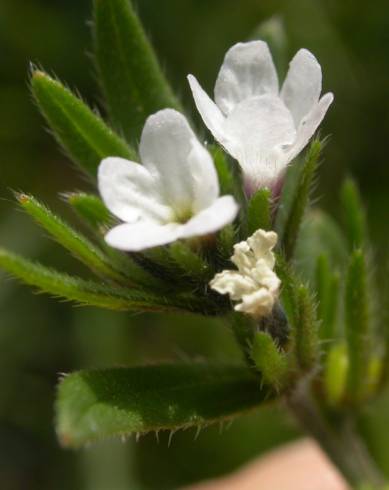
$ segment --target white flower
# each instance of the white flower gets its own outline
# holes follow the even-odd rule
[[[196,138],[184,116],[170,108],[156,113],[148,118],[142,133],[139,151],[143,165],[115,157],[106,158],[99,166],[98,179],[99,190],[108,209],[123,222],[109,231],[105,238],[110,246],[126,251],[137,251],[169,243],[181,238],[186,238],[213,233],[233,220],[237,213],[238,207],[232,196],[219,197],[219,189],[217,176],[211,156]]]
[[[276,70],[267,44],[262,41],[235,44],[226,54],[215,85],[215,104],[201,87],[193,75],[188,76],[189,81],[196,105],[206,125],[218,142],[238,161],[244,172],[246,189],[250,193],[260,187],[274,188],[282,177],[288,163],[296,157],[307,144],[320,124],[333,100],[333,93],[327,93],[320,99],[322,84],[321,67],[312,53],[305,49],[299,50],[291,62],[287,76],[280,91]]]
[[[246,241],[240,242],[234,246],[234,253],[230,260],[238,267],[237,271],[227,270],[217,274],[210,283],[210,287],[221,294],[229,294],[232,301],[241,301],[235,306],[235,310],[249,314],[257,319],[270,314],[278,297],[280,285],[280,280],[274,272],[275,258],[272,251],[277,242],[277,234],[271,231],[267,232],[259,229]]]

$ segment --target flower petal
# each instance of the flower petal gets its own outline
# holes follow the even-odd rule
[[[284,145],[290,144],[296,139],[296,133],[292,116],[279,97],[271,95],[262,95],[243,101],[230,114],[226,122],[226,132],[229,136],[230,140],[234,140],[237,149],[234,156],[238,160],[244,171],[256,184],[263,186],[271,184],[278,174],[284,163],[277,150]]]
[[[178,232],[180,225],[171,223],[163,225],[142,222],[133,224],[124,223],[117,226],[112,229],[106,234],[105,239],[108,244],[113,247],[124,251],[135,252],[167,244],[175,241],[178,237]]]
[[[181,238],[188,238],[213,233],[222,228],[233,221],[238,212],[238,205],[232,196],[227,195],[219,198],[209,207],[196,215],[185,224],[181,225],[179,233]]]
[[[208,152],[200,143],[183,115],[172,109],[165,109],[151,116],[147,120],[141,137],[140,152],[142,162],[149,171],[156,175],[165,199],[178,213],[189,214],[205,207],[211,202],[217,198],[219,192],[217,176],[212,160]]]
[[[155,178],[151,175],[149,171],[140,164],[116,157],[111,157],[103,160],[100,165],[98,171],[98,185],[100,193],[108,209],[117,217],[126,222],[133,222],[140,218],[158,222],[168,221],[172,213],[172,209],[165,205],[156,184]]]
[[[225,117],[217,106],[200,85],[197,80],[193,75],[188,75],[188,80],[194,99],[197,108],[205,124],[214,137],[222,146],[226,146],[227,141],[224,130]]]
[[[319,99],[322,87],[322,76],[321,67],[314,55],[309,51],[305,49],[300,49],[291,61],[289,69],[281,91],[281,97],[291,112],[297,128],[303,117],[308,114]]]
[[[267,44],[262,41],[253,41],[245,43],[238,43],[228,50],[218,76],[215,86],[215,99],[216,103],[223,113],[227,115],[233,110],[236,105],[248,98],[255,96],[266,94],[271,94],[276,95],[278,92],[278,79],[276,70]]]
[[[296,139],[292,145],[286,150],[286,157],[288,162],[294,159],[303,149],[308,143],[311,138],[322,121],[329,107],[334,99],[333,93],[326,93],[313,108],[307,116],[303,118],[298,128]]]

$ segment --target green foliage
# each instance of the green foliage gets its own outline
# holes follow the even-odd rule
[[[60,218],[51,212],[49,209],[34,198],[25,194],[18,194],[17,198],[22,208],[31,216],[61,245],[69,251],[78,259],[99,275],[108,278],[119,281],[123,279],[120,273],[112,268],[104,254],[86,238],[74,230]]]
[[[157,311],[170,310],[166,305],[161,305],[153,304],[151,296],[120,288],[113,288],[105,284],[98,284],[91,281],[87,281],[61,273],[37,263],[32,262],[5,250],[0,249],[0,267],[9,273],[27,284],[38,288],[42,291],[57,297],[61,297],[67,300],[73,301],[82,305],[95,306],[114,310],[151,311]]]
[[[327,401],[330,405],[335,406],[341,402],[345,392],[347,381],[349,366],[349,359],[347,349],[347,345],[343,342],[339,342],[339,343],[332,345],[329,350],[325,360],[324,374],[323,379]]]
[[[282,237],[282,245],[287,259],[289,260],[293,257],[294,251],[300,228],[306,209],[309,204],[310,197],[316,173],[318,168],[320,156],[322,148],[322,143],[316,138],[311,144],[306,156],[304,164],[294,194],[290,209],[286,221]]]
[[[189,295],[175,295],[146,293],[142,291],[114,286],[87,281],[61,273],[37,263],[33,262],[0,248],[0,267],[26,284],[36,287],[42,291],[83,305],[94,306],[115,310],[138,312],[195,312],[207,314],[215,314],[215,307],[204,298],[199,299]]]
[[[260,332],[255,333],[252,347],[251,356],[256,366],[261,373],[264,382],[272,387],[277,391],[280,391],[287,384],[289,372],[289,366],[288,359],[285,353],[281,352],[272,337],[266,332]]]
[[[371,327],[367,283],[366,261],[363,252],[359,249],[355,249],[351,256],[346,278],[345,297],[345,318],[346,334],[350,364],[348,383],[347,395],[350,400],[358,402],[365,394],[368,375],[371,346],[371,337],[373,334]]]
[[[348,257],[347,243],[341,229],[335,220],[328,214],[318,209],[313,209],[308,212],[302,224],[296,246],[295,255],[295,265],[302,277],[312,285],[316,283],[316,269],[318,258],[323,255],[327,257],[332,270],[341,272],[346,268]]]
[[[271,230],[271,191],[266,188],[262,188],[257,191],[251,198],[248,204],[247,214],[248,228],[248,236],[250,236],[258,229]]]
[[[237,241],[237,235],[238,235],[236,227],[232,224],[231,224],[224,227],[219,233],[217,239],[217,252],[220,269],[226,268],[231,266],[231,262],[230,259],[233,253],[233,248]]]
[[[66,200],[80,218],[90,226],[92,230],[99,231],[110,223],[112,219],[109,211],[101,200],[97,195],[84,193],[85,192],[76,192],[74,193],[69,193],[65,196]]]
[[[212,273],[208,264],[200,255],[192,250],[188,244],[182,241],[177,241],[169,246],[169,251],[170,255],[173,260],[187,277],[195,281],[196,284],[207,282],[212,278]]]
[[[298,364],[303,371],[308,371],[316,365],[319,357],[319,348],[318,325],[315,304],[308,288],[303,285],[299,285],[296,294],[298,309],[298,315],[296,323],[292,327],[292,343]]]
[[[234,178],[234,174],[227,156],[223,149],[216,145],[210,145],[208,148],[213,158],[218,177],[221,193],[222,194],[230,194],[234,195],[236,190],[236,179]]]
[[[172,430],[194,426],[202,426],[227,419],[257,406],[270,396],[268,391],[260,388],[258,381],[247,368],[232,366],[197,364],[172,364],[141,367],[78,372],[65,377],[59,385],[57,403],[57,431],[62,445],[70,447],[77,447],[102,438],[127,435],[167,429]]]
[[[121,157],[136,161],[136,153],[122,140],[81,100],[59,82],[40,70],[32,73],[31,84],[32,92],[40,110],[45,117],[54,135],[73,161],[78,164],[81,169],[95,179],[98,166],[102,159],[111,156]]]
[[[364,210],[356,183],[351,179],[347,179],[344,183],[341,192],[341,199],[344,217],[344,226],[350,252],[356,248],[360,248],[364,246],[366,241],[366,218]]]
[[[140,133],[147,117],[158,110],[168,107],[179,109],[180,105],[174,96],[162,72],[152,48],[147,39],[141,24],[129,0],[94,0],[94,36],[96,61],[111,120],[118,131],[124,133],[131,142],[139,139]]]
[[[320,330],[320,336],[322,340],[327,341],[327,344],[323,344],[328,346],[328,341],[333,341],[336,337],[337,333],[336,329],[337,325],[337,315],[339,304],[339,299],[340,279],[338,274],[332,271],[327,255],[322,255],[317,258],[316,275],[316,285],[318,304],[318,316],[321,321]]]

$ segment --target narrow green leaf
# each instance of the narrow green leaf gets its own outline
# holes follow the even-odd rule
[[[364,245],[366,240],[366,219],[365,212],[356,183],[351,179],[347,179],[344,183],[341,192],[341,199],[344,217],[345,232],[347,239],[350,252],[351,251]]]
[[[125,436],[135,433],[142,433],[167,429],[172,430],[194,426],[204,426],[214,422],[229,419],[241,413],[258,406],[270,396],[268,390],[261,389],[257,380],[247,368],[232,366],[197,364],[174,364],[78,372],[65,377],[59,385],[57,400],[57,432],[62,445],[69,447],[78,447],[103,438]]]
[[[285,227],[282,238],[282,245],[284,249],[287,260],[289,260],[293,257],[294,251],[300,228],[306,209],[309,204],[311,191],[318,166],[322,147],[322,143],[316,138],[311,144],[306,156],[305,160],[292,202],[290,211],[286,221]]]
[[[271,192],[268,188],[264,188],[257,191],[251,198],[248,204],[247,216],[248,224],[248,236],[250,236],[258,229],[271,230]]]
[[[279,348],[271,336],[266,332],[257,332],[254,337],[251,355],[256,366],[262,374],[263,380],[264,382],[272,387],[277,391],[280,391],[287,383],[289,371],[289,365],[287,356]]]
[[[323,344],[328,346],[328,341],[332,341],[335,340],[337,334],[336,330],[337,324],[337,314],[339,302],[339,296],[340,282],[339,275],[332,271],[327,255],[322,255],[317,258],[316,275],[316,286],[318,297],[318,316],[321,322],[320,331],[320,338],[326,342]]]
[[[296,323],[292,327],[291,335],[292,334],[294,350],[297,361],[300,367],[303,371],[307,371],[313,368],[317,363],[319,356],[319,348],[318,325],[316,314],[315,304],[309,290],[306,286],[300,285],[296,292],[298,308],[298,318]]]
[[[136,153],[120,138],[81,100],[73,94],[58,81],[53,79],[41,71],[36,71],[32,74],[31,83],[32,91],[39,108],[46,119],[55,136],[74,162],[78,164],[82,170],[94,178],[96,178],[98,166],[102,159],[111,156],[121,157],[137,161]]]
[[[75,302],[82,305],[93,306],[115,310],[138,312],[198,312],[211,315],[216,313],[205,300],[183,295],[170,296],[147,293],[133,289],[127,289],[119,287],[114,287],[104,284],[99,284],[92,281],[87,281],[61,273],[37,263],[32,262],[8,251],[0,249],[0,267],[23,282],[51,295]]]
[[[45,206],[38,201],[34,197],[23,194],[17,194],[17,198],[22,208],[50,234],[56,241],[97,274],[115,280],[119,281],[123,279],[122,275],[112,268],[104,254],[85,237],[73,229],[60,218],[54,214]]]
[[[94,35],[96,60],[111,119],[117,130],[124,133],[130,141],[138,140],[145,121],[148,116],[160,109],[168,107],[180,109],[180,105],[174,96],[170,87],[161,69],[151,46],[147,39],[141,24],[129,0],[94,0]]]
[[[64,196],[66,200],[80,218],[84,221],[94,230],[99,231],[111,222],[112,218],[110,213],[102,201],[98,196],[81,192],[76,193],[69,193]]]
[[[366,388],[366,382],[368,378],[368,372],[371,347],[370,343],[372,334],[369,316],[369,306],[367,286],[367,278],[366,263],[364,255],[360,249],[356,249],[352,254],[350,261],[346,279],[345,298],[345,314],[346,334],[350,363],[347,394],[350,400],[357,402],[364,396]]]

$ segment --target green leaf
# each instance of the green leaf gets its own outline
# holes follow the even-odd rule
[[[199,364],[174,364],[127,368],[118,368],[106,370],[84,371],[66,376],[59,385],[57,401],[57,432],[61,442],[64,446],[76,448],[99,439],[167,429],[172,430],[194,426],[204,426],[214,422],[229,419],[241,413],[258,406],[269,397],[269,391],[260,388],[258,381],[248,369],[242,367]]]
[[[356,183],[351,179],[347,179],[344,183],[341,192],[341,200],[344,217],[345,232],[347,239],[350,252],[351,251],[364,245],[366,240],[366,220],[365,211],[361,201],[361,198]]]
[[[308,371],[315,367],[319,357],[319,348],[318,325],[315,304],[310,292],[306,286],[300,285],[297,290],[296,294],[298,309],[298,315],[297,320],[292,326],[291,335],[292,333],[292,342],[296,358],[300,368],[304,371]]]
[[[31,86],[33,94],[40,110],[45,117],[58,142],[62,145],[73,161],[79,165],[81,169],[96,179],[97,169],[102,159],[111,156],[115,156],[137,161],[136,152],[132,149],[120,138],[81,100],[73,94],[58,81],[53,79],[40,70],[32,73]]]
[[[309,204],[311,193],[315,176],[318,168],[320,156],[322,148],[322,143],[316,138],[311,144],[306,156],[305,160],[293,198],[290,211],[286,221],[282,237],[282,245],[284,249],[287,260],[289,260],[293,257],[294,251],[300,228],[306,209]]]
[[[266,188],[262,188],[255,193],[251,198],[248,204],[247,216],[248,224],[248,236],[250,236],[258,229],[271,230],[271,191]]]
[[[84,280],[61,273],[37,263],[32,262],[4,249],[0,249],[0,267],[23,282],[51,295],[75,302],[82,305],[93,306],[115,310],[137,312],[197,312],[211,315],[215,313],[212,303],[208,303],[204,298],[196,298],[189,295],[167,295],[147,293],[138,290],[106,285]]]
[[[111,222],[112,220],[111,214],[99,197],[95,195],[82,192],[76,193],[69,193],[64,196],[69,205],[73,208],[77,215],[93,229],[99,231]]]
[[[350,364],[347,393],[350,400],[357,402],[361,400],[364,396],[367,388],[366,382],[368,378],[368,373],[371,348],[371,337],[373,334],[371,328],[368,293],[367,288],[367,280],[366,261],[363,253],[360,249],[356,249],[352,254],[350,261],[346,279],[345,296],[345,314],[346,334]]]
[[[252,347],[251,356],[256,366],[262,375],[264,383],[268,384],[277,391],[279,391],[287,384],[289,372],[289,365],[287,356],[279,348],[271,336],[266,332],[257,332],[254,336],[253,346]]]
[[[124,133],[130,141],[137,141],[147,117],[158,110],[169,107],[180,109],[180,105],[174,96],[170,87],[161,69],[151,46],[147,39],[141,24],[129,0],[94,0],[94,36],[96,61],[111,120],[118,131]]]
[[[60,218],[54,214],[45,206],[38,201],[34,197],[24,194],[17,194],[16,196],[22,208],[50,234],[56,241],[97,274],[104,277],[119,281],[123,279],[122,275],[111,266],[108,260],[104,255],[101,250],[96,247],[85,237],[73,229]]]
[[[61,273],[37,263],[32,262],[8,251],[0,249],[0,267],[12,275],[29,285],[34,286],[46,293],[85,305],[94,306],[116,310],[149,311],[159,310],[151,300],[156,299],[151,296],[144,295],[133,290],[127,290],[120,288],[114,288],[103,284],[101,285],[91,281],[87,281]],[[163,305],[161,309],[168,310],[167,305]]]
[[[321,322],[320,331],[320,338],[325,341],[324,345],[328,347],[328,342],[334,341],[337,335],[337,317],[339,302],[340,279],[338,273],[333,273],[327,255],[322,255],[318,257],[316,269],[316,287],[318,298],[318,316]]]

